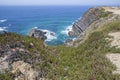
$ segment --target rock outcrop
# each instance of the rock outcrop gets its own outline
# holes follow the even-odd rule
[[[73,23],[72,29],[73,30],[68,33],[70,36],[79,36],[80,34],[80,33],[84,32],[89,25],[93,22],[101,18],[101,17],[105,17],[109,15],[107,14],[111,14],[111,12],[105,12],[105,10],[103,8],[99,7],[95,8],[92,8],[87,11],[80,19]]]
[[[23,79],[28,80],[39,80],[37,79],[39,74],[38,71],[34,70],[30,64],[26,63],[23,61],[16,61],[18,62],[14,62],[12,65],[12,69],[13,67],[12,73],[14,73],[14,74],[19,72],[17,71],[21,72],[18,74],[21,76],[14,78],[17,80],[21,80],[21,79],[25,80]],[[21,74],[20,75],[20,73],[21,73]],[[23,75],[22,76],[22,74],[23,74]]]
[[[28,36],[32,37],[39,38],[44,41],[47,39],[47,36],[44,35],[47,33],[40,30],[34,28],[30,30],[28,34]]]
[[[17,70],[19,70],[21,74],[25,74],[22,76],[25,76],[26,79],[24,80],[36,80],[34,79],[38,77],[38,72],[36,71],[37,72],[33,72],[36,70],[33,70],[30,64],[27,63],[31,63],[32,59],[30,59],[29,51],[25,49],[24,45],[22,45],[22,44],[18,42],[13,42],[15,43],[9,44],[9,43],[5,45],[4,46],[0,45],[0,73],[4,73],[5,71],[9,71],[13,73],[17,72]],[[27,58],[23,58],[23,56],[25,57]],[[18,79],[16,80],[20,80],[22,79]]]
[[[65,41],[65,45],[68,46],[73,46],[73,40],[71,39],[69,39]]]
[[[5,35],[3,36],[8,38],[4,39],[4,43],[5,41],[4,45],[2,41],[1,40],[0,47],[0,73],[6,73],[6,71],[11,73],[14,74],[14,80],[39,80],[41,79],[40,74],[42,74],[40,70],[36,70],[35,66],[34,68],[33,65],[34,64],[40,64],[41,59],[39,55],[38,57],[37,51],[35,52],[34,53],[34,54],[26,48],[28,45],[28,48],[34,48],[34,44],[32,43],[27,44],[27,46],[23,44],[26,42],[23,40],[19,41],[15,41],[18,37],[18,35],[16,35],[15,39],[11,40],[8,39],[11,38],[7,36],[11,36],[12,38],[11,34],[7,33],[5,34],[0,34],[1,35]],[[34,55],[34,59],[33,56],[31,56],[31,54]],[[1,37],[0,35],[0,39],[2,39]],[[13,33],[12,35],[14,35]],[[36,54],[36,58],[35,56]]]
[[[77,21],[79,22],[75,22],[72,27],[73,28],[71,32],[69,33],[73,32],[72,33],[73,36],[77,35],[77,37],[75,41],[74,39],[74,44],[72,45],[77,46],[82,43],[86,40],[88,35],[93,32],[98,28],[112,22],[116,21],[120,21],[120,13],[117,12],[120,12],[120,8],[116,7],[99,7],[97,8],[92,8],[88,11],[87,11],[83,17],[79,20]],[[79,29],[81,26],[85,28],[82,28],[83,32]],[[73,26],[75,25],[77,24],[75,23],[79,23],[80,26]],[[93,20],[89,20],[90,19],[91,19]],[[88,22],[85,21],[87,21],[88,19]],[[84,21],[86,22],[81,22]],[[84,26],[81,25],[83,24]],[[115,10],[115,14],[114,12]],[[85,25],[86,23],[86,27]],[[110,12],[111,11],[113,12]]]

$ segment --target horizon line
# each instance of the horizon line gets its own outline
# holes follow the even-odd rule
[[[4,4],[0,5],[1,6],[120,6],[120,4],[75,4],[77,5],[73,4],[74,5],[71,4],[67,5],[63,4],[65,5],[59,4],[54,4],[42,5],[34,5],[36,4],[30,5],[9,5]]]

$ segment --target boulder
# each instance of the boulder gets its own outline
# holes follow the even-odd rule
[[[47,39],[47,36],[45,36],[46,32],[40,31],[42,30],[34,29],[35,28],[31,29],[28,33],[28,36],[32,37],[39,38],[44,41]]]
[[[39,75],[39,73],[35,70],[33,69],[31,65],[22,61],[16,61],[18,62],[14,62],[12,65],[12,69],[13,67],[12,73],[16,73],[17,71],[21,71],[19,72],[23,74],[22,78],[24,75],[25,79],[26,80],[37,80],[37,79]],[[19,78],[19,77],[18,76],[18,78]]]
[[[74,37],[75,35],[73,31],[69,31],[68,34],[70,37]]]

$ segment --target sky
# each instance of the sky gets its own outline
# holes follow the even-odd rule
[[[0,0],[0,5],[113,5],[120,6],[120,0]]]

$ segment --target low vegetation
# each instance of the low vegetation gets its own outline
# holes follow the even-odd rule
[[[108,11],[107,10],[106,12],[104,8],[101,9],[102,12],[100,16],[100,18],[104,18],[109,16],[109,15],[113,13]]]
[[[107,17],[112,13],[110,12],[103,12],[100,17],[103,18]]]
[[[108,41],[104,38],[110,37],[107,34],[110,32],[116,31],[120,31],[120,21],[117,21],[110,23],[104,26],[102,26],[89,35],[85,42],[79,45],[77,48],[61,46],[62,47],[57,47],[59,54],[60,54],[58,59],[59,59],[57,68],[56,69],[56,75],[53,76],[56,76],[56,79],[67,80],[119,80],[120,78],[120,76],[118,75],[113,75],[112,72],[115,68],[115,66],[110,63],[112,62],[110,62],[105,58],[105,54],[109,52],[120,52],[120,49],[116,49],[115,47],[110,47],[109,41]]]
[[[59,46],[50,47],[48,46],[44,46],[43,42],[38,39],[27,37],[22,37],[16,34],[10,34],[12,33],[6,34],[0,34],[0,39],[1,45],[7,44],[5,43],[8,42],[13,42],[18,41],[25,45],[26,49],[28,49],[30,52],[31,58],[36,59],[36,57],[40,57],[41,58],[41,62],[39,63],[34,63],[30,65],[32,65],[39,70],[45,74],[40,76],[48,79],[57,80],[120,80],[120,75],[116,74],[114,74],[113,76],[112,71],[116,69],[116,68],[110,61],[106,59],[105,54],[109,52],[120,52],[120,49],[116,49],[115,47],[110,47],[110,41],[107,41],[106,38],[109,37],[108,34],[109,32],[120,31],[120,21],[115,21],[113,22],[108,24],[100,27],[90,34],[89,35],[85,41],[84,43],[80,44],[77,48],[73,47]],[[0,74],[0,80],[7,80],[7,75]],[[34,47],[30,48],[30,43],[34,43]],[[26,58],[25,56],[24,58]]]
[[[0,73],[0,80],[13,80],[14,78],[14,74],[13,74],[9,72],[4,72],[6,73]]]

